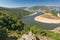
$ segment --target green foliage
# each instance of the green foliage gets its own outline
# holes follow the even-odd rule
[[[13,15],[19,17],[20,18],[25,16],[31,14],[31,12],[21,9],[17,8],[8,8],[0,7],[0,12]]]
[[[40,28],[36,26],[32,26],[30,29],[33,33],[38,34],[40,34],[40,31],[38,30],[42,30]]]
[[[28,34],[30,30],[30,26],[25,25],[24,30],[20,33],[23,35],[24,34]]]
[[[6,40],[7,36],[7,32],[4,30],[0,29],[0,40]]]
[[[5,28],[4,27],[8,29],[9,30],[17,30],[22,31],[22,30],[24,27],[24,23],[21,22],[17,17],[10,15],[2,13],[0,13],[0,24],[1,28]]]
[[[2,40],[6,39],[6,35],[10,37],[12,36],[13,37],[20,37],[22,35],[20,35],[22,30],[24,30],[24,25],[26,24],[22,23],[23,22],[19,20],[21,19],[19,19],[15,16],[9,14],[3,13],[0,12],[0,29],[3,29],[3,31],[0,31],[0,40],[2,37]],[[5,31],[8,33],[4,33],[4,29]],[[4,35],[4,39],[3,37]]]
[[[57,16],[57,12],[53,10],[50,12],[55,16]]]
[[[47,33],[45,31],[41,31],[40,35],[41,34],[43,36],[47,36]]]
[[[50,13],[54,16],[57,16],[57,12],[54,10],[48,10],[44,12],[49,13]]]
[[[25,31],[24,34],[27,33],[29,33],[31,30],[34,34],[39,35],[49,37],[53,39],[54,40],[60,40],[60,34],[52,32],[48,30],[42,29],[40,27],[36,26],[31,26],[33,27],[24,27],[27,28],[22,31]],[[29,30],[29,31],[28,32],[28,30]]]

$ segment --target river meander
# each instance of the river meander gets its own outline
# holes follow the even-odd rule
[[[60,24],[58,24],[46,23],[38,22],[34,20],[35,17],[43,14],[42,12],[38,12],[37,14],[30,16],[26,17],[21,19],[23,23],[27,24],[28,25],[32,25],[30,26],[35,25],[36,25],[42,28],[50,30],[56,28],[56,27],[60,27]]]

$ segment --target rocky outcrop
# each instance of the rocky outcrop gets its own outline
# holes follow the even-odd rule
[[[21,38],[20,40],[36,40],[36,36],[31,32],[28,33],[30,34],[24,34]]]
[[[57,16],[60,17],[60,13],[57,13]]]
[[[28,33],[30,34],[24,34],[21,38],[20,40],[48,40],[46,39],[48,38],[44,37],[37,36],[31,32]]]

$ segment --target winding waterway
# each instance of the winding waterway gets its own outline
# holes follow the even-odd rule
[[[35,25],[36,25],[42,28],[50,30],[56,28],[56,27],[60,27],[60,24],[58,24],[46,23],[38,22],[34,20],[35,17],[43,14],[42,12],[37,12],[35,15],[29,16],[21,19],[23,23],[27,24],[28,25],[32,25],[30,26]]]

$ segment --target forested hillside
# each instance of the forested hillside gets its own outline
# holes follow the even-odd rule
[[[20,19],[19,19],[16,17],[9,14],[0,13],[0,40],[7,40],[5,39],[9,37],[9,33],[13,33],[14,35],[15,31],[22,31],[24,28],[24,23],[21,22]],[[16,37],[15,34],[14,36]],[[11,35],[10,34],[10,36],[11,36]]]
[[[8,14],[6,13],[19,17],[19,18],[30,14],[31,14],[31,12],[24,10],[21,8],[8,8],[0,7],[0,12],[4,13]]]

